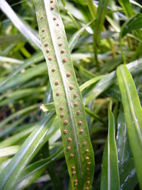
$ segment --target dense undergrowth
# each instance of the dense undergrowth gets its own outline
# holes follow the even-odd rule
[[[114,1],[104,0],[97,1],[89,0],[58,0],[10,1],[0,0],[0,122],[0,190],[42,189],[77,190],[135,190],[142,189],[142,116],[141,99],[142,87],[141,83],[142,61],[141,55],[142,43],[142,16],[141,12],[142,6],[141,1],[123,0]]]

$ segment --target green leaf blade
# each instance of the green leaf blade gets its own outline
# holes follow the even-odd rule
[[[4,169],[0,175],[0,190],[13,190],[19,177],[23,171],[25,167],[31,160],[43,145],[57,129],[52,126],[52,129],[50,128],[54,117],[53,117],[55,113],[53,112],[51,112],[46,119],[43,119],[40,124],[41,125],[38,124],[37,126],[31,134],[26,140],[20,149],[17,153],[12,159],[8,165]],[[47,127],[47,121],[49,122]]]
[[[115,138],[115,122],[113,113],[109,110],[108,115],[109,121],[108,138],[106,143],[105,148],[103,159],[103,163],[101,179],[101,190],[105,190],[104,189],[108,190],[112,190],[114,189],[119,190],[120,188],[120,182],[119,178],[118,163],[117,152]]]
[[[122,28],[121,27],[120,38],[122,38],[127,34],[135,30],[141,29],[142,27],[142,14],[140,13],[137,14],[131,18],[125,23],[124,24]]]
[[[117,72],[118,82],[121,94],[123,107],[124,109],[125,117],[127,128],[130,145],[134,159],[134,161],[138,178],[140,185],[141,189],[142,187],[142,180],[141,182],[142,176],[142,167],[141,163],[142,151],[142,134],[141,130],[142,124],[142,111],[139,99],[134,82],[131,75],[128,70],[126,66],[120,66],[119,68],[118,66]]]
[[[70,51],[68,45],[65,33],[63,24],[59,14],[57,1],[50,3],[50,1],[44,1],[34,0],[35,5],[37,18],[39,27],[39,31],[43,50],[45,58],[47,63],[50,81],[53,92],[53,97],[54,99],[56,112],[58,116],[61,130],[66,160],[68,167],[68,169],[72,183],[72,188],[76,190],[76,187],[80,189],[90,188],[93,179],[94,167],[94,158],[92,146],[90,140],[85,114],[84,108],[82,103],[82,99],[76,79],[70,55]],[[89,167],[89,172],[85,169]]]

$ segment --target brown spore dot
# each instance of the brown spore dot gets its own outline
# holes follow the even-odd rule
[[[88,143],[85,141],[84,140],[83,145],[86,145]]]
[[[59,81],[57,79],[55,82],[56,87],[58,84],[59,86]]]
[[[60,35],[57,39],[61,39]]]
[[[63,106],[60,106],[60,107],[61,112],[64,108]]]
[[[81,134],[85,131],[83,129],[80,129],[80,134]]]
[[[89,157],[87,156],[84,158],[87,160],[89,160]]]
[[[43,18],[43,16],[41,16],[40,19],[41,21]]]
[[[86,190],[89,190],[89,187],[86,187]]]
[[[72,168],[73,170],[76,169],[75,165],[72,165]]]
[[[82,125],[82,121],[80,119],[78,122],[78,125],[82,126],[80,125]]]
[[[69,123],[68,120],[64,120],[64,124],[67,125]]]
[[[74,105],[76,108],[78,106],[78,102],[75,102]]]
[[[88,175],[90,175],[90,172],[88,172]]]
[[[53,3],[53,0],[50,0],[50,3]]]
[[[88,165],[92,164],[90,163],[92,162],[88,162]]]
[[[64,131],[64,134],[67,134],[68,132],[68,130],[66,128]]]
[[[45,43],[44,46],[47,47],[48,45],[48,43]]]
[[[54,8],[52,5],[50,8],[51,11],[55,9]]]
[[[54,22],[56,19],[56,17],[53,17]]]
[[[62,43],[60,43],[59,46],[60,48],[62,45]]]
[[[59,26],[58,22],[56,25],[57,26]]]
[[[67,146],[67,150],[70,151],[71,150],[71,146]]]
[[[77,92],[76,94],[75,92],[73,96],[75,97],[73,98],[75,98],[79,97],[78,96]]]
[[[50,57],[48,57],[48,60],[51,61],[53,59]]]
[[[59,96],[61,94],[58,92],[57,91],[56,96]]]
[[[64,113],[61,113],[60,116],[62,119],[64,117]]]
[[[64,63],[67,62],[67,58],[63,58],[63,61]]]
[[[49,51],[50,50],[46,49],[46,53],[49,53]]]
[[[72,154],[71,152],[70,157],[73,158],[74,156],[73,152]]]
[[[75,175],[76,173],[76,171],[72,171],[72,174]]]
[[[75,113],[78,115],[80,115],[80,110],[79,110]]]
[[[70,90],[73,90],[73,86],[71,84],[69,87]]]
[[[50,71],[55,72],[56,70],[56,68],[52,68],[52,70]]]
[[[68,139],[68,142],[72,142],[72,138],[70,136]]]
[[[65,52],[65,50],[63,48],[61,51],[61,54],[64,54]]]
[[[78,184],[78,180],[76,178],[74,181],[74,185],[77,186]]]
[[[66,74],[67,77],[70,77],[71,75],[70,71],[69,73],[68,71]]]
[[[42,32],[45,32],[45,29],[42,29]]]

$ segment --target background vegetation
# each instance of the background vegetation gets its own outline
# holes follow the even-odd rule
[[[142,67],[141,48],[142,50],[142,17],[141,10],[142,6],[141,1],[125,0],[114,1],[102,0],[98,1],[86,0],[64,0],[58,1],[60,12],[64,25],[75,71],[82,95],[90,136],[94,151],[95,159],[95,171],[92,189],[120,189],[125,190],[142,189],[142,166],[141,162],[142,154],[142,111],[141,107],[142,93],[141,77]],[[41,50],[41,44],[38,33],[38,28],[33,1],[10,1],[0,0],[0,111],[0,189],[66,189],[71,190],[71,184],[64,155],[58,118],[55,112],[55,107],[48,75],[48,69],[43,55]]]

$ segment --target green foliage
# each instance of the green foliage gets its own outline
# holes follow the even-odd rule
[[[126,34],[130,33],[134,30],[137,30],[142,28],[142,13],[141,15],[140,13],[136,15],[131,18],[125,23],[124,24],[121,30],[120,37],[124,37]]]
[[[85,115],[80,92],[77,84],[76,79],[71,61],[71,59],[63,26],[58,10],[58,6],[57,2],[51,3],[46,3],[42,1],[34,0],[35,4],[37,19],[38,20],[40,36],[44,55],[47,63],[48,71],[51,85],[53,92],[53,97],[61,131],[62,135],[65,156],[68,167],[68,169],[72,183],[72,189],[76,189],[76,187],[80,189],[84,189],[89,188],[92,182],[94,171],[94,157],[93,152],[90,141],[90,138],[86,122]],[[87,168],[88,166],[90,174],[88,174]],[[88,179],[91,182],[88,185]]]
[[[141,117],[142,89],[142,57],[141,53],[142,45],[142,22],[140,1],[121,0],[117,1],[102,0],[98,1],[90,0],[56,0],[12,1],[0,0],[0,114],[0,190],[35,190],[39,189],[80,190],[116,189],[127,190],[142,190],[142,169],[141,165],[142,149],[142,137],[141,133],[142,121]]]
[[[114,189],[119,190],[120,188],[120,184],[118,168],[118,164],[117,151],[115,139],[115,123],[114,116],[109,107],[108,113],[108,117],[109,121],[108,126],[108,134],[107,141],[105,147],[103,159],[102,171],[101,178],[101,190],[105,189],[108,190],[112,190]]]
[[[124,106],[125,117],[129,140],[131,148],[133,155],[136,168],[136,170],[140,186],[142,189],[142,180],[141,182],[142,176],[142,165],[141,165],[142,149],[142,110],[136,88],[130,73],[129,72],[126,66],[119,66],[117,70],[117,74],[119,86],[122,98],[123,108]]]

